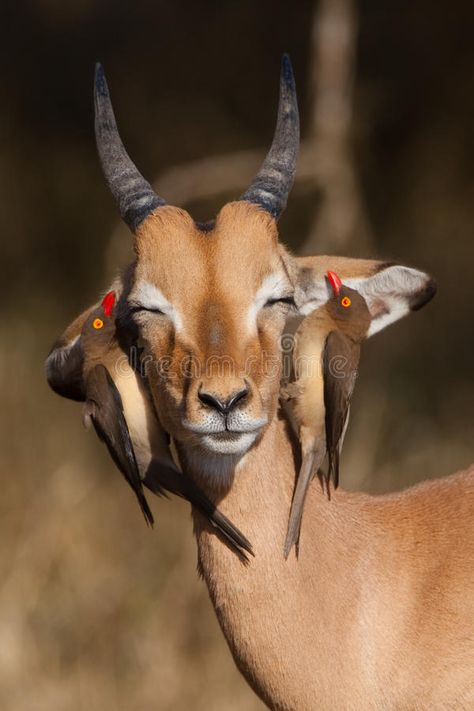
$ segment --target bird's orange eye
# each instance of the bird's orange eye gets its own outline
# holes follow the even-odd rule
[[[346,308],[350,306],[351,304],[352,303],[350,298],[346,296],[341,300],[341,305]]]
[[[104,323],[101,318],[96,318],[95,320],[94,318],[93,325],[92,323],[94,329],[100,329],[103,327]]]

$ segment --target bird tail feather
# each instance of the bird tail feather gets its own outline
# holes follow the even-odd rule
[[[328,468],[326,476],[326,484],[328,497],[330,500],[330,484],[332,478],[334,490],[338,488],[339,484],[340,453],[340,448],[336,447],[335,451],[328,450]]]
[[[243,559],[247,560],[246,553],[254,555],[251,543],[242,533],[211,501],[190,478],[173,468],[165,464],[158,464],[158,472],[156,473],[154,464],[149,468],[144,482],[147,487],[159,495],[163,495],[166,490],[188,501],[199,510],[220,533],[229,544]]]
[[[324,457],[324,450],[315,452],[311,451],[304,456],[300,470],[292,503],[285,544],[284,549],[284,555],[287,559],[293,545],[296,545],[299,539],[301,524],[305,500],[309,486],[314,474],[318,469],[321,464]]]

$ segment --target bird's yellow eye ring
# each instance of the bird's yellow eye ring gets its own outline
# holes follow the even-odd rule
[[[350,298],[346,296],[341,300],[341,305],[346,308],[350,306],[351,304],[352,303]]]
[[[100,329],[103,327],[104,323],[102,319],[98,318],[96,318],[95,320],[94,318],[93,325],[92,323],[94,329]]]

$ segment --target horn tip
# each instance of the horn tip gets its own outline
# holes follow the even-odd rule
[[[108,89],[104,71],[102,64],[98,61],[95,66],[95,92],[97,96],[108,96]]]
[[[281,68],[281,78],[285,83],[293,88],[295,84],[294,76],[293,72],[292,65],[289,55],[290,54],[284,53],[282,57]]]

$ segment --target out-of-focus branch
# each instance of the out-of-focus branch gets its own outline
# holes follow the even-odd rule
[[[311,228],[300,250],[302,254],[329,252],[346,253],[352,242],[367,250],[371,244],[371,234],[350,149],[350,134],[352,122],[352,94],[357,26],[357,18],[354,0],[320,0],[315,11],[312,32],[310,63],[310,92],[312,103],[310,110],[310,133],[301,146],[296,182],[312,191],[318,190],[320,194]],[[156,191],[171,204],[186,206],[189,202],[211,199],[227,193],[236,197],[243,191],[263,160],[263,150],[248,150],[215,156],[171,167],[160,175],[155,182]],[[119,225],[112,236],[107,255],[107,266],[129,259],[129,241],[124,239],[125,227]]]
[[[191,202],[211,199],[227,193],[237,197],[245,188],[251,178],[257,171],[264,157],[262,150],[250,150],[221,155],[173,166],[158,177],[154,182],[154,188],[169,204],[183,206]],[[319,185],[324,177],[320,169],[321,163],[314,141],[310,140],[301,143],[296,181],[312,189],[314,184]],[[125,238],[128,230],[123,223],[118,223],[109,242],[106,259],[109,273],[116,268],[117,262],[125,264],[129,260],[130,250],[130,241]]]
[[[354,0],[320,0],[315,13],[312,33],[311,68],[310,77],[313,102],[311,110],[311,139],[318,168],[313,177],[322,195],[309,235],[302,248],[303,254],[310,254],[320,251],[345,251],[353,239],[357,239],[357,245],[368,247],[371,237],[350,149],[350,134],[352,122],[352,97],[357,29],[357,17]]]

